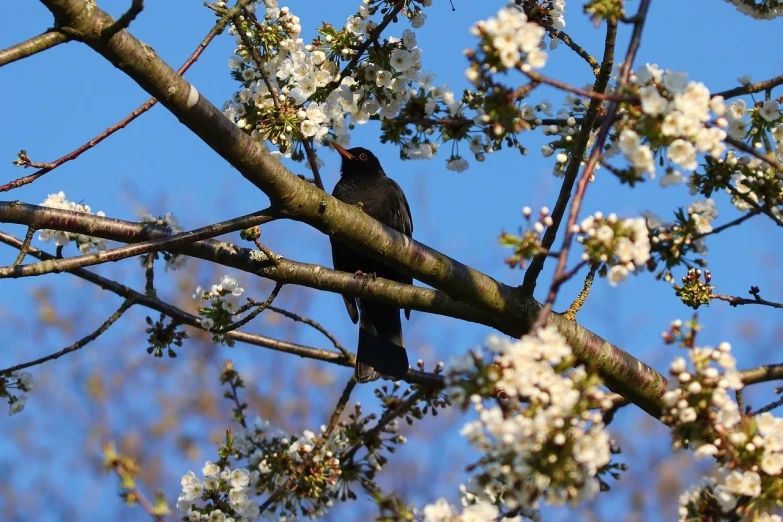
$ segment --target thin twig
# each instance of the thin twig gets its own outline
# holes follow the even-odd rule
[[[67,354],[78,350],[94,340],[106,331],[113,324],[131,307],[136,304],[134,300],[127,299],[122,304],[100,327],[88,335],[73,344],[47,356],[32,361],[1,370],[0,375],[9,375],[13,372],[41,364],[48,361],[57,359]]]
[[[304,138],[302,142],[305,149],[308,161],[310,166],[313,173],[316,186],[322,190],[326,191],[325,190],[320,174],[317,163],[317,159],[309,138]]]
[[[640,103],[639,97],[634,97],[620,96],[612,94],[605,94],[604,92],[588,91],[546,76],[531,70],[532,71],[523,71],[529,78],[535,82],[543,83],[587,98],[602,101],[612,101],[618,103],[630,103],[636,104]]]
[[[240,320],[220,329],[211,329],[210,332],[216,334],[225,334],[235,330],[243,326],[252,320],[269,307],[275,299],[284,285],[284,284],[278,282],[268,298],[264,303],[253,303],[258,305],[255,310]]]
[[[226,368],[224,371],[224,375],[230,372],[232,373],[227,380],[230,387],[230,391],[227,395],[234,403],[236,406],[236,419],[243,428],[247,429],[247,424],[246,417],[243,410],[248,407],[247,403],[244,403],[239,399],[237,381],[241,378],[238,373],[233,367],[233,362],[229,361],[226,361]]]
[[[4,185],[0,185],[0,192],[5,192],[33,182],[37,179],[65,163],[74,160],[86,151],[92,148],[119,130],[125,127],[134,120],[157,104],[157,98],[150,98],[121,121],[109,127],[105,131],[75,150],[51,163],[41,164],[40,170],[31,175],[19,178]],[[195,63],[212,40],[224,30],[229,20],[243,7],[254,0],[238,0],[237,5],[226,13],[226,15],[219,20],[177,72],[182,75]]]
[[[564,273],[558,278],[553,282],[553,287],[555,291],[559,290],[560,286],[573,277],[586,265],[589,263],[589,260],[581,260],[574,268],[569,271]]]
[[[712,235],[719,233],[729,228],[736,226],[753,217],[763,212],[759,209],[755,208],[750,211],[744,214],[738,218],[732,221],[726,223],[720,226],[713,228],[713,230],[705,233],[694,235],[691,240],[697,240]]]
[[[583,305],[589,294],[594,278],[597,269],[599,265],[598,263],[593,263],[585,279],[582,289],[567,311],[563,314],[566,319],[575,320],[576,315]]]
[[[402,416],[406,413],[419,402],[424,394],[423,390],[416,390],[409,398],[396,408],[389,411],[381,417],[373,428],[363,434],[363,440],[352,447],[340,457],[342,462],[347,461],[353,457],[359,449],[366,445],[367,441],[371,440],[377,436],[390,422]]]
[[[779,226],[783,227],[783,219],[771,211],[771,210],[767,205],[763,205],[758,202],[751,199],[748,193],[742,193],[730,184],[727,184],[726,189],[729,193],[747,203],[748,205],[762,213],[768,217]]]
[[[115,23],[102,31],[101,36],[104,39],[108,41],[110,39],[116,34],[121,31],[128,28],[133,20],[140,14],[144,7],[143,0],[132,0],[132,3],[130,7],[121,17],[117,19]]]
[[[30,226],[27,230],[23,244],[20,250],[19,254],[13,264],[14,267],[21,265],[26,255],[33,237],[36,229]]]
[[[750,413],[749,415],[754,416],[770,411],[782,405],[783,405],[783,397],[777,400]]]
[[[721,96],[725,99],[728,99],[739,96],[749,94],[770,90],[775,87],[783,84],[783,74],[774,78],[738,87],[715,93],[711,96]]]
[[[544,28],[551,37],[561,41],[571,49],[579,56],[584,59],[593,70],[593,74],[597,77],[600,71],[600,63],[582,47],[575,42],[566,32],[555,29],[550,26],[544,26]]]
[[[274,220],[275,217],[263,210],[262,212],[240,217],[186,232],[180,233],[90,254],[61,259],[51,262],[42,262],[19,266],[0,267],[0,279],[36,276],[54,272],[61,272],[108,262],[112,262],[135,256],[176,247],[243,229]],[[43,213],[56,209],[49,209],[45,207],[39,207]]]
[[[397,124],[413,124],[425,127],[432,127],[438,125],[448,127],[455,129],[459,129],[467,125],[474,127],[475,123],[473,119],[465,118],[422,118],[401,117],[392,119]],[[540,120],[540,125],[551,125],[564,126],[568,125],[568,118],[544,118]],[[574,125],[583,125],[585,121],[583,118],[575,118]],[[599,92],[597,86],[595,92]],[[538,119],[534,122],[538,125]]]
[[[155,298],[157,297],[157,295],[154,284],[154,266],[155,254],[151,253],[147,255],[147,265],[145,271],[145,293],[149,296]]]
[[[240,28],[241,22],[238,16],[234,16],[233,21],[241,40],[250,53],[251,57],[256,63],[256,69],[261,76],[270,94],[274,107],[279,110],[279,103],[277,91],[273,87],[264,68],[264,62],[262,57],[247,34]],[[243,8],[243,15],[249,19],[253,20],[258,30],[263,29],[255,17],[247,8]]]
[[[345,348],[334,336],[319,323],[311,319],[277,307],[269,306],[269,310],[278,313],[295,321],[304,323],[316,329],[329,339],[337,349],[341,351],[346,357],[352,357],[352,353]]]
[[[738,140],[727,135],[725,142],[742,151],[747,153],[768,164],[774,168],[780,173],[783,173],[783,163],[779,162],[772,154],[763,153],[739,140]]]
[[[51,29],[46,32],[20,43],[0,51],[0,67],[33,55],[69,41],[69,37],[64,33],[56,29]]]
[[[254,243],[263,254],[265,255],[268,260],[274,264],[279,264],[279,259],[277,255],[276,255],[270,250],[262,244],[258,238],[254,239]]]
[[[127,499],[131,497],[133,502],[138,502],[146,512],[152,516],[155,522],[161,522],[165,521],[163,513],[156,509],[136,485],[136,481],[132,479],[133,473],[127,469],[121,458],[114,458],[110,463],[112,469],[116,472],[120,479],[122,488],[125,493],[123,496]],[[126,479],[131,478],[131,480]]]
[[[772,307],[773,308],[783,308],[783,304],[769,301],[761,298],[756,291],[755,294],[752,288],[751,292],[754,297],[754,299],[745,298],[734,296],[725,295],[717,293],[710,294],[710,298],[728,302],[731,306],[748,305],[752,304]]]
[[[628,400],[618,394],[614,394],[611,399],[612,400],[612,404],[611,408],[605,411],[602,416],[603,422],[606,427],[612,422],[617,411],[622,408],[632,403]]]

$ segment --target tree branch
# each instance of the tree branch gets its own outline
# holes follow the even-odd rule
[[[119,32],[128,28],[133,20],[140,14],[144,6],[143,0],[132,0],[131,7],[112,24],[101,32],[101,38],[107,39],[107,40]]]
[[[601,66],[593,56],[589,54],[586,50],[575,42],[566,32],[555,29],[550,26],[543,26],[549,35],[553,38],[561,41],[571,49],[579,56],[584,59],[593,70],[593,74],[597,77],[599,76]]]
[[[118,309],[101,325],[97,329],[78,341],[52,354],[24,363],[0,370],[0,375],[9,375],[13,372],[23,369],[38,365],[51,360],[55,360],[69,353],[79,350],[96,339],[106,331],[129,309],[136,303],[131,299],[126,299]]]
[[[712,96],[721,96],[726,99],[748,94],[752,94],[758,92],[766,91],[783,84],[783,74],[774,78],[722,91],[712,94]]]
[[[335,347],[343,353],[347,357],[352,357],[352,354],[327,330],[319,323],[311,319],[274,306],[269,306],[269,310],[289,318],[295,321],[304,323],[312,327],[320,332],[332,342]]]
[[[745,386],[775,380],[783,380],[783,364],[770,364],[751,369],[743,370],[739,372],[743,383]]]
[[[692,237],[692,240],[695,240],[719,233],[729,228],[736,226],[753,217],[761,213],[762,212],[759,208],[755,208],[736,219],[714,228],[714,229],[709,232],[698,234]]]
[[[731,306],[735,307],[741,305],[748,305],[752,304],[766,306],[779,309],[783,308],[783,304],[766,300],[760,297],[758,287],[751,287],[750,293],[754,296],[754,299],[743,298],[736,296],[725,295],[717,293],[710,294],[709,298],[728,302]]]
[[[253,305],[257,305],[256,309],[252,312],[238,321],[235,322],[223,328],[210,330],[211,333],[216,334],[223,334],[234,331],[248,323],[258,315],[268,308],[276,298],[280,291],[284,285],[281,283],[277,283],[267,300],[263,303],[258,303],[254,302]]]
[[[777,160],[773,154],[765,154],[737,139],[727,136],[725,142],[738,149],[751,155],[775,168],[779,173],[783,173],[783,164]]]
[[[51,29],[46,32],[20,43],[0,51],[0,67],[33,55],[69,41],[69,37],[65,34],[56,29]]]
[[[270,222],[278,218],[267,209],[259,212],[200,228],[189,232],[167,235],[160,226],[161,237],[136,244],[79,256],[20,266],[16,264],[0,268],[0,279],[35,276],[116,261],[156,251],[175,249],[179,246],[216,236]],[[42,229],[54,228],[58,229],[57,220],[60,216],[56,213],[51,213],[47,207],[37,207],[17,202],[12,203],[0,202],[0,215],[4,206],[25,207],[22,211],[32,213],[34,221],[38,223],[49,222],[50,226],[30,227]],[[102,217],[84,213],[75,213],[88,221],[92,217],[102,220]],[[143,227],[151,227],[147,224],[139,224]],[[130,222],[123,222],[131,226]]]

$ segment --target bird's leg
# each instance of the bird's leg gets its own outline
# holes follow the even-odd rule
[[[360,270],[359,270],[354,273],[354,278],[362,278],[363,282],[362,286],[364,287],[371,278],[373,282],[377,280],[377,274],[375,273],[366,273]]]

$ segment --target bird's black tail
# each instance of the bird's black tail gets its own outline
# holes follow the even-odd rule
[[[355,380],[359,383],[371,382],[382,376],[397,379],[401,379],[407,374],[409,365],[402,335],[402,328],[399,309],[393,306],[363,300],[360,307],[360,326],[355,373]]]

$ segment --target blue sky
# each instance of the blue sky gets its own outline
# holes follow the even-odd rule
[[[113,217],[135,221],[142,211],[160,214],[171,211],[190,229],[266,207],[267,199],[189,132],[160,105],[94,149],[27,186],[4,195],[4,199],[38,203],[58,190]],[[521,207],[553,206],[558,187],[551,161],[538,152],[545,141],[537,131],[520,137],[531,153],[525,156],[505,150],[459,174],[445,170],[447,150],[430,162],[401,162],[396,149],[378,143],[378,124],[371,122],[354,130],[351,144],[371,148],[408,196],[414,217],[416,239],[509,284],[521,284],[523,272],[510,270],[502,261],[509,254],[496,243],[501,230],[515,231],[522,222]],[[72,42],[0,69],[0,174],[3,183],[26,173],[10,164],[21,148],[35,161],[52,161],[80,145],[139,106],[148,96],[132,81],[84,45]],[[691,78],[705,83],[713,92],[737,86],[736,77],[749,74],[755,81],[783,74],[783,58],[773,52],[783,31],[783,21],[754,21],[723,2],[698,0],[687,2],[653,2],[636,64],[657,63],[660,67],[689,71]],[[96,327],[120,302],[60,274],[33,280],[4,280],[0,309],[0,368],[62,348]],[[676,300],[670,286],[644,273],[613,289],[599,280],[579,318],[581,323],[663,372],[677,351],[660,343],[660,333],[672,319],[690,317],[691,311]],[[53,417],[91,419],[91,409],[80,402],[84,385],[67,379],[75,367],[88,374],[92,364],[111,367],[117,343],[135,344],[142,353],[144,337],[136,324],[50,366],[44,388],[64,390],[74,401],[58,404],[56,414],[32,392],[26,412],[0,423],[0,467],[43,466],[24,475],[62,477],[70,473],[69,459],[53,458],[49,466],[22,460],[12,436],[27,432],[28,444],[58,453],[46,431]],[[783,293],[775,226],[758,216],[741,227],[709,239],[709,265],[720,292],[745,296],[751,284],[760,286],[764,298],[780,301]],[[475,20],[493,15],[503,2],[472,2],[436,0],[418,37],[425,66],[457,93],[465,86],[463,49],[474,45],[468,29]],[[130,30],[176,69],[190,54],[214,22],[212,14],[195,1],[149,2]],[[776,361],[770,348],[780,335],[774,310],[716,304],[700,311],[705,345],[730,340],[743,367]],[[665,217],[692,200],[685,187],[662,189],[654,181],[631,190],[602,170],[588,190],[583,212],[604,211],[630,218],[650,209]],[[423,357],[428,367],[481,342],[491,331],[485,327],[415,312],[405,327],[412,358]],[[227,67],[234,40],[226,34],[213,43],[186,75],[202,94],[219,107],[237,89]],[[327,238],[302,224],[274,223],[264,229],[263,241],[272,249],[294,260],[331,264]],[[348,346],[355,345],[356,331],[344,311],[339,296],[286,287],[280,299],[294,307],[305,303],[311,316],[329,328]],[[38,2],[15,2],[5,7],[0,23],[0,49],[40,33],[51,25],[51,15]],[[294,0],[286,4],[300,17],[306,39],[322,20],[340,25],[359,3]],[[543,73],[581,87],[591,79],[590,68],[562,44],[551,56]],[[445,448],[455,453],[434,492],[454,499],[461,468],[473,458],[463,454],[456,422],[441,437]],[[603,28],[595,29],[575,2],[567,3],[567,32],[596,56],[602,51]],[[93,502],[98,511],[118,509],[112,493],[116,479],[91,480],[87,469],[59,493],[77,498],[99,491],[107,500]],[[242,362],[260,393],[273,388],[257,349],[237,348],[219,348],[215,364],[227,356]],[[52,287],[53,302],[74,320],[71,330],[35,328],[41,289]],[[122,275],[124,283],[143,289],[143,273],[134,260],[97,269],[105,275]],[[159,275],[162,295],[171,299],[213,282],[204,266],[197,265],[202,276],[184,290]],[[338,156],[324,149],[324,183],[330,191],[338,176]],[[621,413],[612,428],[627,435],[644,414],[628,410]],[[286,339],[323,346],[321,339],[301,328],[280,330]],[[97,444],[87,445],[77,429],[65,437],[70,451],[96,452]],[[665,431],[653,427],[659,442],[639,446],[639,454],[657,454],[666,449]],[[351,370],[335,369],[324,393],[339,393]],[[423,439],[407,455],[442,465]],[[725,195],[718,194],[719,225],[737,216]],[[564,94],[544,87],[530,97],[534,103],[546,98],[557,108]],[[582,284],[578,281],[564,287],[555,309],[564,309]],[[203,463],[209,454],[192,460],[171,462],[175,476]],[[110,0],[99,5],[117,17],[129,2]],[[269,286],[244,278],[249,293],[258,299]],[[277,358],[293,379],[301,363],[293,358]],[[629,29],[621,27],[617,61],[625,54]],[[110,419],[109,433],[126,430],[128,418]],[[551,265],[540,279],[537,297],[543,296],[551,275]],[[143,514],[118,508],[125,520],[145,520]],[[373,400],[370,386],[355,394],[368,406]],[[17,253],[3,246],[3,264],[11,264]],[[6,225],[2,229],[23,237],[24,228]],[[290,425],[298,430],[314,427],[294,418]],[[82,313],[96,314],[88,325],[76,320]],[[179,483],[159,484],[174,496]],[[388,34],[399,35],[408,24],[398,24]],[[177,362],[188,359],[187,344]],[[150,382],[132,383],[142,391]],[[330,405],[324,404],[323,419],[328,418]]]

